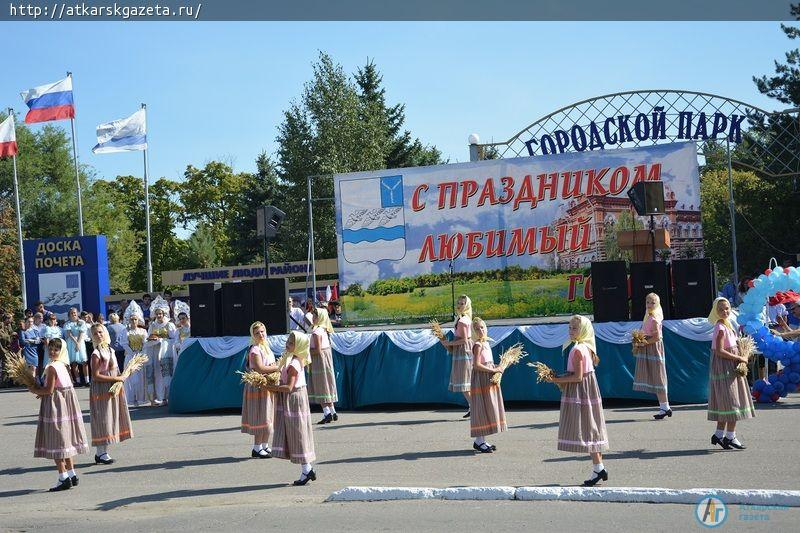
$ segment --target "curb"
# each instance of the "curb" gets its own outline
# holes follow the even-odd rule
[[[644,487],[592,488],[574,487],[464,487],[442,488],[408,487],[347,487],[331,494],[325,501],[330,502],[367,501],[432,500],[508,500],[531,501],[569,501],[673,504],[695,504],[705,496],[713,495],[718,497],[727,504],[765,505],[793,507],[800,507],[800,491],[792,490],[732,489],[699,488],[685,489],[650,488]]]

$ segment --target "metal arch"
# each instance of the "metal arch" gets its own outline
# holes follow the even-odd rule
[[[729,102],[733,102],[755,110],[761,113],[768,115],[774,114],[774,112],[764,110],[750,104],[737,100],[714,94],[694,91],[689,91],[670,89],[642,89],[644,90],[627,91],[607,94],[583,100],[561,108],[535,121],[520,131],[504,142],[503,141],[492,143],[480,144],[479,146],[487,147],[494,146],[509,145],[532,127],[564,111],[595,101],[619,96],[649,93],[660,93],[691,94],[699,96],[706,96],[723,100]]]
[[[650,89],[612,93],[582,100],[561,108],[538,119],[504,141],[476,145],[479,158],[484,158],[489,150],[490,157],[518,157],[531,155],[522,136],[529,135],[532,139],[559,130],[568,130],[573,125],[630,113],[643,105],[663,107],[667,118],[667,140],[641,139],[631,139],[614,145],[615,147],[638,146],[651,143],[672,142],[680,139],[680,113],[684,111],[704,112],[710,117],[712,113],[726,110],[726,115],[732,111],[747,116],[749,128],[743,128],[742,152],[750,156],[748,161],[732,161],[736,166],[756,171],[772,177],[800,176],[800,120],[783,123],[777,122],[781,117],[790,116],[798,110],[772,112],[742,101],[715,94],[696,91],[669,89]],[[714,138],[698,142],[698,155],[705,156],[706,143],[714,143]],[[765,137],[761,134],[771,129],[778,134]],[[715,140],[717,144],[724,144],[724,138]],[[571,147],[566,147],[565,152],[576,151]],[[637,103],[632,102],[637,97],[642,101]]]

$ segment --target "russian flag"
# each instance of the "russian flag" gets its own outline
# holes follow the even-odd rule
[[[25,118],[25,123],[34,123],[66,119],[75,117],[72,87],[72,79],[70,75],[66,78],[51,84],[39,86],[20,93],[29,110]]]
[[[7,119],[0,123],[0,157],[10,157],[17,154],[18,150],[15,134],[15,127],[13,115],[9,115]]]

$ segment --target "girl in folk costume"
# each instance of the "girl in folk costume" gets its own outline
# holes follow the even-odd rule
[[[441,342],[452,355],[450,380],[448,390],[455,392],[462,392],[468,404],[468,411],[462,418],[469,418],[471,413],[469,409],[470,399],[470,386],[472,375],[472,309],[470,297],[461,294],[456,303],[456,312],[458,316],[455,325],[455,335],[452,341],[443,338]]]
[[[169,388],[174,370],[173,349],[172,339],[176,336],[176,329],[174,324],[169,321],[169,306],[164,299],[159,296],[151,304],[151,313],[154,318],[149,325],[148,334],[148,341],[145,345],[147,354],[153,363],[155,392],[154,405],[160,405],[168,401]]]
[[[643,321],[642,330],[645,336],[645,343],[636,343],[634,356],[636,360],[636,366],[633,387],[634,391],[642,391],[656,394],[660,408],[658,413],[653,416],[657,421],[673,415],[669,404],[667,394],[667,377],[665,363],[665,356],[662,332],[663,312],[660,305],[660,298],[656,293],[651,293],[646,296],[646,312]]]
[[[273,432],[274,414],[274,395],[271,391],[245,384],[243,394],[241,433],[254,434],[254,442],[251,457],[256,458],[272,458],[272,452],[268,446],[268,442]],[[247,355],[246,364],[248,370],[253,370],[262,374],[268,374],[280,370],[275,363],[275,357],[268,344],[266,327],[260,322],[255,322],[250,326],[251,340],[251,345]]]
[[[135,301],[131,301],[124,313],[124,321],[127,325],[127,329],[121,340],[125,355],[124,364],[125,368],[135,356],[142,355],[145,341],[147,337],[147,331],[141,327],[143,323],[141,309]],[[145,385],[147,380],[154,385],[153,363],[149,361],[141,371],[131,374],[126,380],[124,386],[128,401],[135,407],[147,401],[146,389]]]
[[[338,420],[338,415],[335,410],[334,404],[338,399],[332,352],[330,341],[330,335],[334,331],[327,310],[323,308],[314,308],[313,313],[313,327],[310,338],[310,344],[312,357],[308,372],[310,378],[309,395],[309,400],[320,404],[323,409],[323,419],[317,424],[326,424]]]
[[[77,382],[77,375],[83,376],[83,386],[88,378],[87,357],[85,342],[88,336],[88,330],[89,326],[83,320],[79,319],[77,309],[73,307],[68,310],[68,320],[64,323],[63,330],[71,369],[72,381]]]
[[[596,350],[595,336],[591,322],[586,317],[574,315],[569,322],[570,341],[565,344],[565,348],[574,342],[568,356],[567,375],[551,378],[552,382],[563,386],[562,391],[557,448],[562,451],[587,452],[591,455],[593,465],[592,476],[583,482],[583,486],[593,486],[601,480],[607,481],[608,475],[602,462],[602,452],[608,449],[608,441],[601,397],[594,370],[599,361]]]
[[[755,413],[749,386],[745,377],[736,373],[736,367],[740,362],[748,363],[747,358],[738,355],[737,335],[730,320],[731,307],[727,299],[719,297],[715,300],[708,318],[709,322],[714,325],[712,336],[708,402],[708,420],[717,422],[716,431],[711,438],[711,443],[720,445],[725,449],[746,449],[736,437],[735,430],[736,421],[754,417]]]
[[[177,318],[177,324],[176,337],[174,343],[174,359],[175,367],[177,367],[180,351],[185,340],[191,337],[191,328],[189,319],[190,313],[190,308],[188,304],[179,300],[175,300],[173,306],[175,314]]]
[[[492,375],[504,372],[495,367],[485,322],[479,318],[475,318],[472,323],[472,338],[474,342],[472,348],[473,359],[470,392],[471,401],[470,418],[470,436],[475,437],[473,448],[482,453],[492,453],[497,447],[486,442],[484,436],[501,432],[507,430],[504,406],[500,385],[491,383]]]
[[[108,445],[118,443],[133,437],[130,417],[124,387],[116,394],[109,391],[113,383],[125,381],[118,368],[115,355],[110,346],[110,338],[107,330],[104,325],[98,323],[91,326],[91,333],[94,349],[91,355],[93,376],[90,392],[90,409],[92,437],[92,445],[96,447],[95,463],[110,464],[114,462],[107,452]]]
[[[34,457],[54,459],[58,472],[58,483],[50,491],[61,491],[79,485],[72,458],[76,455],[85,453],[89,450],[80,406],[69,374],[69,361],[65,342],[60,339],[52,339],[48,344],[49,363],[44,370],[45,385],[33,387],[29,390],[41,399],[34,451]]]
[[[296,464],[301,464],[301,477],[292,483],[295,485],[305,485],[310,480],[317,480],[312,464],[315,458],[313,431],[304,371],[303,367],[310,364],[309,337],[300,331],[292,331],[287,338],[283,362],[281,369],[280,385],[266,387],[276,393],[275,433],[273,444],[273,457],[287,459]]]
[[[54,339],[62,339],[64,334],[62,330],[58,325],[58,320],[56,314],[50,313],[47,317],[47,324],[44,329],[44,334],[45,342],[49,344],[50,341]]]

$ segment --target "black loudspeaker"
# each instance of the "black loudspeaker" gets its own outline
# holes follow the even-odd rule
[[[270,239],[276,236],[279,228],[286,215],[283,211],[273,206],[269,205],[260,207],[257,212],[257,235]]]
[[[223,324],[222,331],[224,336],[250,336],[249,329],[253,321],[253,287],[252,282],[246,281],[234,283],[222,283],[222,302]]]
[[[628,191],[628,195],[638,215],[642,216],[649,215],[658,215],[664,213],[664,193],[663,182],[659,181],[640,181],[633,185]]]
[[[276,278],[272,279],[258,279],[253,281],[253,315],[254,321],[260,321],[264,323],[269,335],[278,335],[285,334],[288,330],[288,311],[287,307],[288,293],[288,280],[284,278]]]
[[[709,258],[698,259],[672,260],[672,277],[674,288],[674,318],[683,319],[707,316],[715,296],[715,291],[713,279],[713,268]]]
[[[668,265],[664,262],[642,262],[638,263],[631,263],[630,267],[631,277],[631,295],[632,305],[631,317],[633,321],[644,317],[646,310],[646,297],[650,292],[657,294],[660,298],[661,305],[665,319],[671,318],[671,290]]]
[[[201,284],[190,284],[189,288],[191,328],[191,333],[193,337],[216,337],[221,335],[222,322],[221,318],[222,314],[221,290],[215,290],[214,283],[205,283]]]
[[[626,265],[624,261],[591,262],[592,292],[594,322],[626,321],[629,319],[628,292]]]

